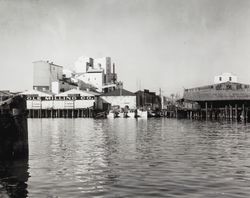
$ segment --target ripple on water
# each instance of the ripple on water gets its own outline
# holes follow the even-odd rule
[[[104,120],[82,119],[29,119],[29,141],[30,153],[29,160],[22,169],[8,165],[3,167],[7,169],[2,169],[0,165],[0,195],[18,192],[17,188],[27,192],[21,195],[33,197],[188,197],[250,197],[249,181],[250,177],[249,159],[250,155],[250,125],[221,122],[205,122],[185,120],[165,119],[156,119],[140,120],[126,119]],[[11,179],[3,181],[4,177],[15,177],[15,186],[10,186],[14,183]]]

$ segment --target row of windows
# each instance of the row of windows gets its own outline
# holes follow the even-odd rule
[[[244,89],[249,89],[250,87],[249,85],[247,85],[237,84],[236,86],[232,86],[231,84],[224,85],[218,84],[220,85],[212,86],[214,85],[210,86],[206,87],[207,88],[203,88],[187,89],[184,91],[188,92],[192,92],[205,90],[212,89],[216,88],[214,89],[218,90],[227,90],[231,89],[235,90]]]
[[[219,77],[219,81],[222,81],[222,77]],[[232,81],[232,77],[229,77],[229,81]]]

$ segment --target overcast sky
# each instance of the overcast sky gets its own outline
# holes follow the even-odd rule
[[[69,0],[0,0],[0,89],[23,90],[32,88],[32,62],[38,60],[48,60],[71,69],[79,56],[86,56],[95,58],[109,56],[115,61],[119,80],[123,81],[125,88],[131,91],[147,88],[154,91],[163,90],[165,95],[178,92],[182,94],[183,88],[212,84],[214,75],[224,72],[231,72],[238,76],[239,82],[250,83],[250,1],[246,0]]]

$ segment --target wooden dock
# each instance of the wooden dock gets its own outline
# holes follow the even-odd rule
[[[240,121],[249,122],[250,114],[250,85],[242,84],[240,83],[228,82],[223,83],[194,88],[190,89],[186,89],[184,92],[183,99],[179,100],[179,104],[177,108],[177,117],[182,118],[196,119],[215,120],[223,120]]]
[[[93,108],[84,108],[82,109],[29,109],[28,112],[28,118],[93,118],[94,111]]]

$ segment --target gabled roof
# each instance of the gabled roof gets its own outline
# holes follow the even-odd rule
[[[123,89],[116,89],[116,90],[102,94],[101,96],[137,96],[135,94],[127,90]]]
[[[230,82],[222,82],[224,83],[215,84],[206,86],[198,87],[190,89],[186,89],[184,92],[183,98],[186,100],[197,101],[217,101],[238,100],[250,100],[250,85],[240,83]]]
[[[6,90],[0,90],[0,96],[9,96],[13,95],[10,91]]]
[[[37,95],[41,97],[42,95],[42,97],[47,96],[51,96],[54,94],[50,92],[49,92],[34,90],[29,90],[25,91],[19,94],[20,95]]]
[[[75,89],[70,89],[72,90],[68,90],[68,91],[57,94],[56,96],[68,96],[70,94],[80,94],[82,96],[92,96],[101,95],[95,92],[86,91]]]

